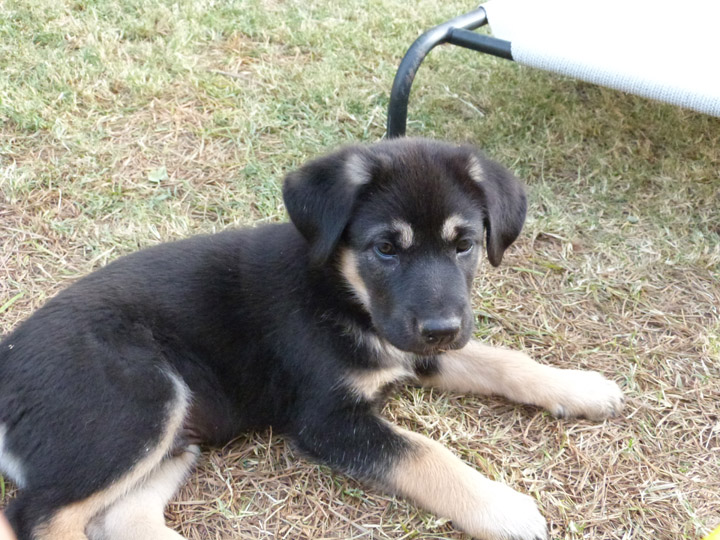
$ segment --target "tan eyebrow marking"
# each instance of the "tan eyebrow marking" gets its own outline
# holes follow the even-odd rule
[[[414,232],[411,226],[406,222],[402,220],[396,219],[391,224],[394,231],[396,231],[399,235],[399,241],[401,249],[407,249],[413,244],[414,238]]]
[[[462,226],[469,226],[469,223],[463,218],[457,214],[453,214],[444,221],[441,232],[441,236],[445,241],[450,242],[454,241],[457,237],[458,231],[457,229]]]

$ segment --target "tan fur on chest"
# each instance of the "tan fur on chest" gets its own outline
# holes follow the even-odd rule
[[[347,382],[352,391],[359,397],[371,401],[379,398],[384,388],[391,384],[397,383],[414,377],[414,373],[406,366],[402,365],[398,365],[390,367],[371,370],[354,371],[348,375]]]

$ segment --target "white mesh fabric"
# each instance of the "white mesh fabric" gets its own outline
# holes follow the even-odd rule
[[[720,2],[716,0],[603,0],[492,0],[483,4],[494,36],[511,42],[513,58],[519,63],[562,74],[720,117]]]

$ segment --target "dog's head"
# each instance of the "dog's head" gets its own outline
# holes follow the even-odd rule
[[[465,346],[472,332],[473,319],[470,301],[471,285],[484,243],[488,258],[494,266],[499,265],[506,249],[520,233],[525,218],[526,200],[522,185],[510,172],[486,158],[477,149],[420,139],[403,139],[382,142],[369,146],[352,146],[311,162],[287,177],[284,187],[285,203],[292,221],[309,243],[311,265],[336,265],[357,299],[369,313],[379,334],[398,349],[421,354]]]

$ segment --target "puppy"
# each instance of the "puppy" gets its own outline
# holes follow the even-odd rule
[[[19,539],[62,540],[177,539],[181,537],[165,526],[162,510],[192,468],[200,444],[221,446],[243,432],[272,426],[309,458],[409,499],[479,539],[546,539],[546,525],[532,498],[484,477],[435,441],[392,425],[378,414],[388,390],[396,383],[416,383],[458,392],[494,394],[547,409],[555,415],[602,419],[620,412],[623,400],[618,386],[594,372],[563,370],[536,363],[522,353],[486,346],[472,339],[471,284],[483,249],[496,267],[522,228],[527,204],[522,186],[509,172],[474,149],[415,138],[345,148],[309,163],[286,178],[283,194],[292,223],[229,231],[156,246],[119,259],[65,289],[5,338],[0,347],[0,469],[21,488],[5,512]]]

